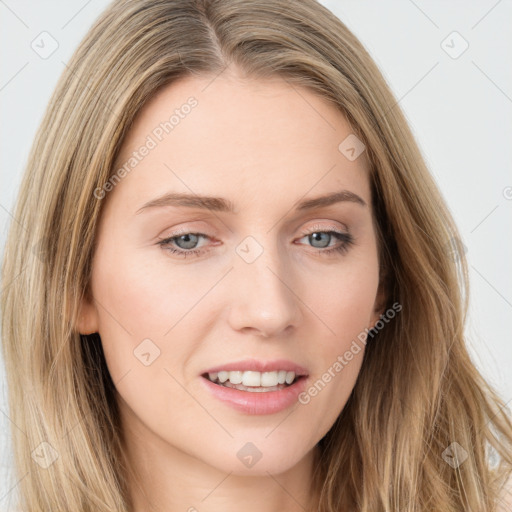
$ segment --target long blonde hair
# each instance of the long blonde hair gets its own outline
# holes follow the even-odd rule
[[[314,477],[320,495],[319,511],[416,512],[429,510],[487,512],[495,510],[500,490],[512,471],[512,423],[497,392],[483,379],[468,355],[463,332],[468,302],[467,266],[457,229],[429,172],[400,109],[379,70],[363,46],[338,18],[314,0],[122,0],[113,2],[92,27],[72,57],[57,86],[36,137],[20,189],[4,255],[2,309],[2,347],[6,366],[13,448],[21,509],[27,512],[132,511],[120,440],[122,436],[112,380],[107,369],[98,335],[81,336],[75,328],[81,300],[87,295],[96,231],[103,204],[93,193],[113,176],[115,158],[135,116],[159,88],[185,76],[215,76],[232,64],[254,80],[280,75],[293,87],[307,87],[330,102],[345,115],[357,136],[365,143],[371,166],[370,179],[378,235],[382,285],[388,304],[401,303],[402,312],[369,342],[355,388],[338,419],[319,444],[321,451]],[[468,457],[459,464],[448,464],[443,454],[455,448]],[[45,467],[35,463],[38,454],[53,462]],[[499,464],[490,464],[489,449]]]

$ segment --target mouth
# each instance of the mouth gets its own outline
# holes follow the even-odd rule
[[[219,386],[254,393],[261,393],[277,391],[287,388],[306,378],[308,375],[298,375],[293,371],[280,370],[276,371],[263,372],[255,371],[229,371],[209,372],[202,374],[202,377]]]
[[[255,415],[265,415],[281,412],[295,405],[298,401],[299,395],[304,392],[309,380],[309,373],[307,369],[291,361],[284,359],[270,361],[250,359],[227,363],[204,370],[200,375],[206,391],[216,399],[244,414]]]

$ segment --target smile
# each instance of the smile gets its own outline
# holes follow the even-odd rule
[[[242,382],[245,374],[249,374],[245,382],[257,383],[259,377],[259,386],[247,386],[241,383],[235,384],[225,375],[221,375],[225,382],[220,382],[219,373],[212,372],[201,375],[201,381],[210,395],[221,402],[241,413],[252,415],[263,415],[281,412],[298,403],[298,396],[307,387],[308,375],[296,375],[292,372],[286,372],[284,383],[279,383],[283,375],[280,371],[263,373],[250,371],[242,372],[226,372],[226,374],[234,373],[235,374],[242,373]],[[234,375],[234,381],[240,380],[240,375]],[[277,385],[269,385],[277,380]],[[286,383],[287,378],[292,382]],[[268,376],[264,374],[277,374]],[[211,377],[216,377],[213,382]],[[255,377],[252,373],[258,373]]]
[[[297,378],[295,372],[283,370],[266,372],[252,371],[238,371],[229,371],[211,372],[204,375],[209,380],[214,383],[219,385],[244,391],[255,392],[261,392],[276,391],[282,389],[294,383]]]

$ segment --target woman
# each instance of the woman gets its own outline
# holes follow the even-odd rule
[[[467,301],[467,272],[457,230],[421,156],[405,120],[375,64],[359,42],[335,16],[314,1],[124,0],[112,3],[84,38],[57,87],[31,153],[8,240],[3,270],[3,350],[6,363],[15,457],[22,511],[233,510],[384,511],[505,511],[505,484],[512,471],[512,425],[501,399],[476,370],[467,352],[463,332]]]

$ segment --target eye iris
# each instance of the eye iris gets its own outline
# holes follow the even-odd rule
[[[179,247],[183,249],[193,249],[197,243],[198,240],[198,236],[194,234],[190,233],[188,234],[182,235],[176,238],[175,240],[178,246]],[[185,246],[181,246],[179,242],[183,240],[181,239],[186,239],[185,242]],[[192,240],[189,239],[192,238]]]
[[[309,235],[309,237],[311,242],[321,240],[322,235],[326,238],[326,242],[324,245],[316,246],[314,247],[318,247],[322,248],[328,246],[329,244],[330,237],[331,235],[325,232],[316,232]]]

